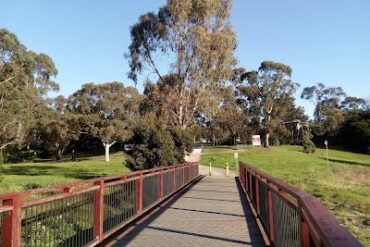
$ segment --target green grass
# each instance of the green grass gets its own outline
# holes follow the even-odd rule
[[[365,221],[370,221],[370,155],[359,154],[350,152],[334,150],[329,150],[329,165],[326,164],[326,153],[325,149],[317,149],[316,154],[306,154],[301,151],[303,147],[295,146],[280,146],[267,149],[258,147],[239,149],[239,160],[248,163],[305,191],[317,197],[327,208],[331,210],[342,223],[366,246],[370,246],[370,226],[366,226]],[[212,166],[225,168],[227,161],[230,165],[231,169],[235,169],[234,149],[226,146],[211,148],[206,148],[201,157],[201,164],[207,165],[211,162]]]
[[[41,187],[70,182],[86,179],[110,175],[126,173],[130,171],[128,168],[123,165],[124,156],[121,151],[110,155],[110,162],[104,162],[104,156],[99,156],[77,157],[77,161],[70,161],[70,157],[64,159],[60,162],[53,161],[37,160],[40,162],[30,162],[15,164],[8,164],[2,165],[3,175],[0,181],[0,193],[3,193],[13,191],[20,191],[29,188]]]

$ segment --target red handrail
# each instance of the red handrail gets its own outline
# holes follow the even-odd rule
[[[264,236],[266,243],[275,246],[284,246],[288,242],[292,245],[305,246],[329,246],[356,247],[362,245],[348,230],[344,228],[338,220],[325,207],[320,204],[316,198],[300,190],[249,165],[239,162],[239,180],[246,194],[249,203],[256,218],[258,224]],[[288,222],[289,226],[276,228],[283,222]],[[261,207],[261,203],[267,206],[265,208]]]
[[[199,170],[198,163],[187,163],[172,166],[149,169],[120,175],[103,177],[65,184],[19,192],[0,194],[0,246],[8,247],[20,247],[23,241],[33,243],[48,240],[58,243],[66,241],[72,246],[93,246],[101,242],[110,235],[155,206],[163,200],[169,197],[188,184],[199,177]],[[84,228],[81,233],[75,232],[76,236],[69,236],[69,239],[52,239],[59,237],[61,229],[51,229],[59,224],[64,224],[68,225],[71,220],[75,220],[74,224],[81,224],[80,228]],[[176,187],[176,172],[180,172],[182,177],[180,186]],[[45,227],[50,227],[47,237],[42,238],[42,231],[45,231]],[[90,228],[86,227],[90,219],[92,222]],[[185,172],[190,175],[184,180]],[[152,185],[157,186],[154,191]],[[143,209],[144,199],[146,204]],[[110,213],[109,217],[104,213]],[[83,218],[79,213],[84,214]],[[32,231],[41,231],[36,233]]]

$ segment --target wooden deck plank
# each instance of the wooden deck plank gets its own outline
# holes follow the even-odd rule
[[[263,240],[242,192],[238,187],[234,177],[217,178],[209,177],[205,177],[182,195],[165,205],[159,210],[144,221],[136,225],[133,229],[123,236],[117,235],[113,237],[109,243],[105,244],[107,246],[136,246],[140,247],[155,246],[174,246],[178,247],[187,246],[264,246]]]

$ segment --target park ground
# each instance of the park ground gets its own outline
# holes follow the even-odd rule
[[[123,165],[124,156],[122,152],[115,152],[110,155],[110,161],[108,164],[104,159],[104,155],[93,155],[86,154],[82,155],[78,155],[76,161],[71,161],[70,156],[67,156],[59,162],[51,160],[45,160],[39,159],[34,162],[33,161],[15,164],[8,164],[2,165],[2,175],[0,178],[0,193],[3,193],[13,191],[19,191],[27,189],[42,187],[58,184],[66,183],[86,179],[130,172],[130,169]]]
[[[234,153],[239,152],[239,160],[249,164],[271,175],[281,179],[317,197],[327,208],[331,210],[342,223],[366,246],[370,246],[370,155],[359,154],[355,153],[337,150],[329,150],[328,155],[328,165],[326,158],[326,149],[319,149],[313,154],[306,154],[302,152],[302,147],[298,146],[284,146],[272,147],[268,149],[258,147],[238,149],[226,146],[222,147],[205,148],[201,157],[201,164],[206,165],[210,163],[215,167],[225,167],[228,162],[232,170],[235,169],[235,164]]]
[[[225,168],[228,162],[232,171],[236,169],[235,164],[234,153],[239,152],[239,160],[254,166],[299,188],[317,197],[327,208],[331,210],[342,223],[366,246],[370,246],[370,155],[359,154],[340,150],[329,150],[329,161],[327,165],[325,149],[319,149],[313,154],[304,154],[301,146],[280,146],[267,149],[258,147],[251,147],[237,148],[225,146],[218,147],[206,147],[202,153],[200,163],[207,166],[211,163],[213,167]],[[122,152],[113,152],[111,156],[111,162],[105,163],[103,155],[78,155],[77,161],[73,161],[67,156],[60,162],[49,160],[39,160],[15,164],[6,164],[2,166],[2,176],[0,183],[0,193],[47,186],[97,177],[130,172],[128,168],[123,165],[124,156]]]

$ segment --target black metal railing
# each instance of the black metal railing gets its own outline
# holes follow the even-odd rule
[[[199,176],[197,163],[189,163],[172,166],[145,170],[122,175],[99,178],[79,182],[32,190],[25,192],[12,193],[0,195],[0,246],[25,247],[51,246],[66,247],[94,246],[122,227],[152,208],[164,199],[169,197]]]
[[[160,190],[158,189],[160,184],[160,176],[161,175],[157,174],[155,175],[145,176],[143,180],[143,209],[145,209],[149,207],[160,199]]]
[[[111,230],[134,217],[136,213],[136,207],[137,209],[136,201],[136,188],[137,190],[136,184],[137,184],[136,180],[131,180],[123,183],[105,187],[104,192],[104,219],[103,232],[105,233]]]
[[[83,246],[94,241],[93,230],[94,194],[94,190],[76,195],[70,196],[46,202],[42,202],[28,206],[22,207],[21,238],[22,246],[28,247],[47,246],[64,246],[68,247],[79,246]]]

